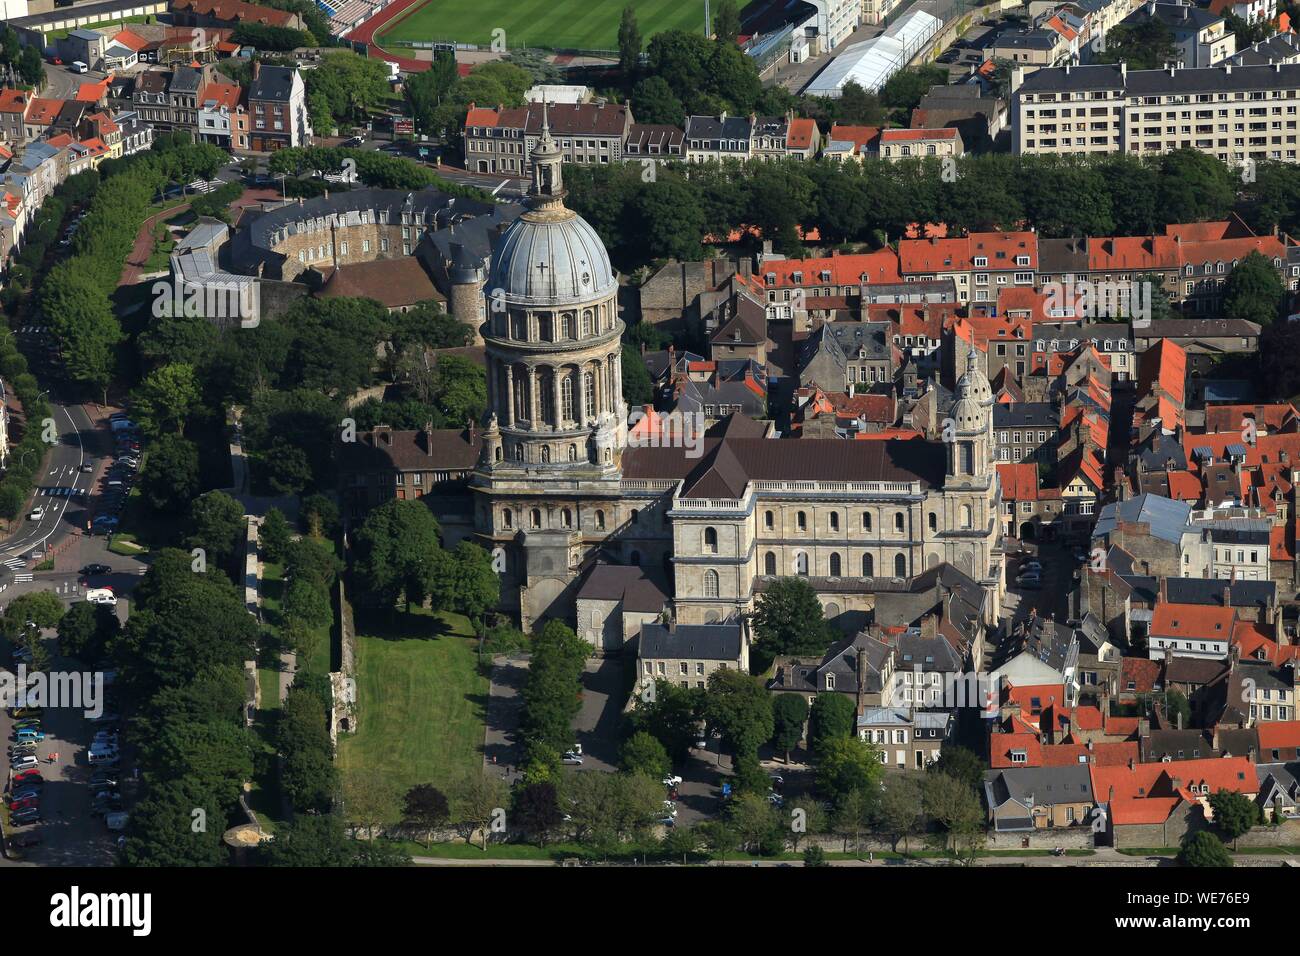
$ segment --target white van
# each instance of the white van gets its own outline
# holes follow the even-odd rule
[[[114,764],[118,762],[120,758],[119,751],[115,749],[96,750],[92,748],[88,753],[88,762],[93,765],[103,763],[110,764]]]
[[[84,74],[88,72],[88,65],[82,61],[74,61],[70,66],[71,71],[78,74]]]
[[[86,599],[89,603],[113,606],[117,605],[117,598],[111,589],[105,588],[94,588],[87,591],[86,595]]]

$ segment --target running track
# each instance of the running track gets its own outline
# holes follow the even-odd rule
[[[423,61],[395,55],[379,48],[374,42],[374,34],[381,28],[397,17],[424,0],[395,0],[376,15],[345,36],[347,40],[368,43],[370,55],[391,63],[396,63],[400,70],[407,72],[420,72],[427,71],[431,65],[430,61]]]

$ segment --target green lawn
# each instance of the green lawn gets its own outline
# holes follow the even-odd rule
[[[390,786],[396,800],[385,819],[397,821],[401,794],[417,783],[432,783],[444,787],[457,778],[481,767],[488,679],[476,667],[476,644],[469,621],[459,615],[418,612],[388,616],[358,614],[357,680],[358,700],[356,734],[341,735],[335,761],[344,779],[357,774],[373,775]]]
[[[704,19],[703,0],[430,0],[381,30],[377,40],[422,41],[448,40],[488,45],[493,42],[493,30],[504,29],[504,41],[508,49],[532,47],[616,50],[619,22],[625,5],[634,7],[641,35],[647,39],[657,33],[676,28],[702,32]]]

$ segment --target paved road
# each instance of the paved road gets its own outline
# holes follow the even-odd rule
[[[52,423],[28,422],[26,427],[44,430],[52,424],[56,440],[47,458],[45,472],[37,479],[35,498],[26,513],[30,514],[39,505],[46,513],[38,520],[21,519],[12,534],[0,544],[0,560],[12,570],[20,571],[19,562],[30,566],[29,555],[35,550],[55,549],[74,529],[85,528],[87,498],[94,485],[95,473],[82,474],[79,469],[89,460],[85,439],[95,431],[91,416],[85,406],[53,402]]]
[[[518,768],[522,755],[516,741],[522,703],[519,696],[527,676],[529,662],[526,656],[516,658],[498,654],[493,663],[485,723],[484,760],[485,770],[498,770],[511,784],[520,777]]]

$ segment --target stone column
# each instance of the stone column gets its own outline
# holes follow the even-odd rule
[[[584,426],[587,422],[590,411],[586,406],[586,391],[585,387],[586,365],[578,367],[575,374],[574,387],[574,398],[577,423]]]
[[[538,418],[538,402],[539,394],[537,370],[536,366],[528,366],[528,384],[527,407],[526,411],[531,428],[535,429],[539,423]]]
[[[507,426],[513,426],[515,422],[515,410],[516,406],[514,364],[506,365],[506,412],[505,421]]]
[[[553,401],[553,424],[558,429],[563,426],[563,411],[561,399],[562,381],[561,367],[553,367],[551,370],[552,379]]]

